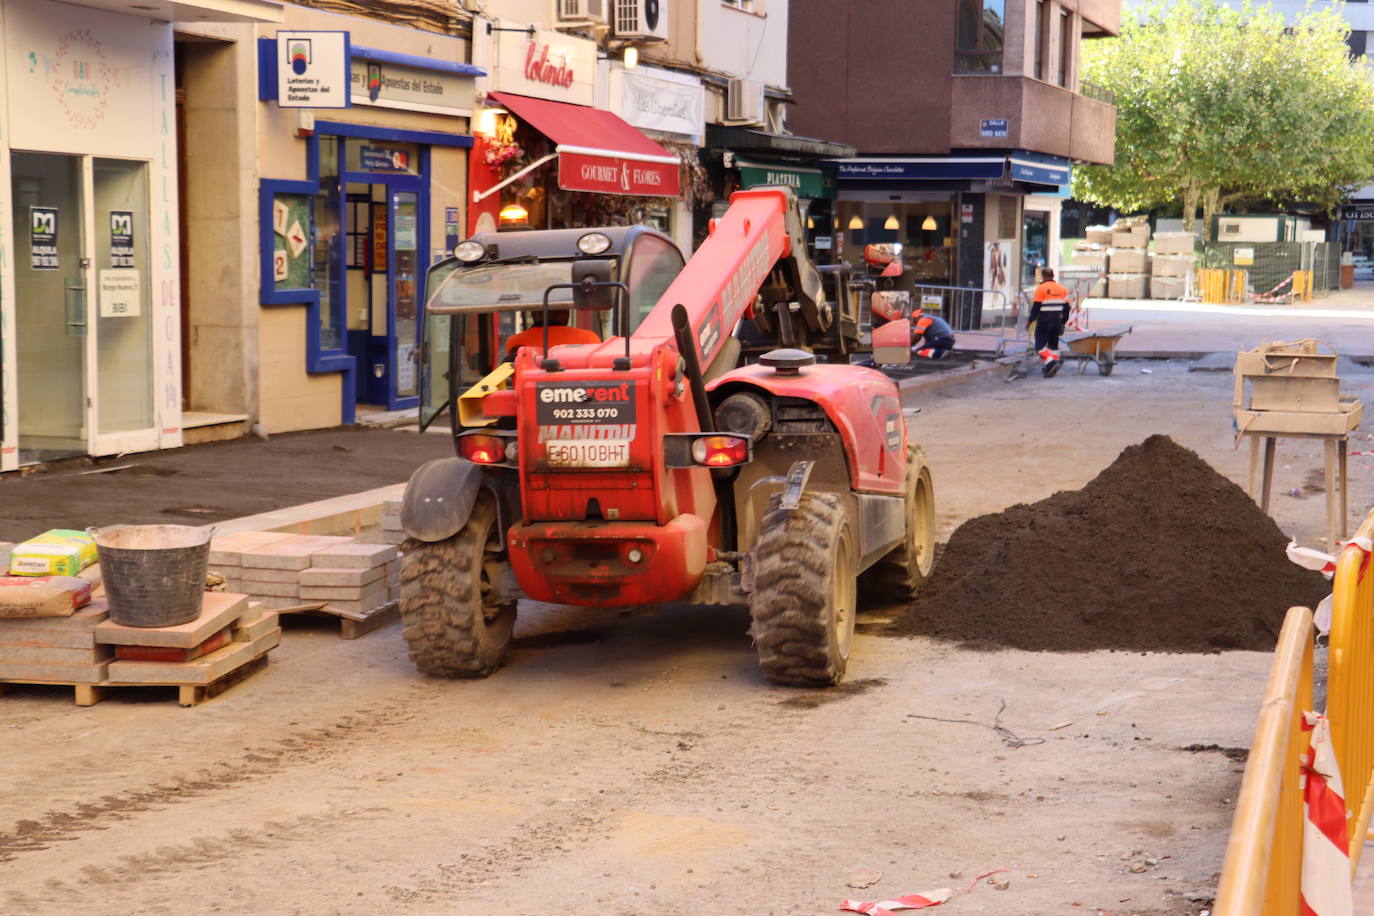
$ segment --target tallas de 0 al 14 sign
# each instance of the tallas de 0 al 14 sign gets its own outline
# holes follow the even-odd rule
[[[278,31],[277,36],[277,100],[280,108],[350,108],[349,32],[343,31]]]

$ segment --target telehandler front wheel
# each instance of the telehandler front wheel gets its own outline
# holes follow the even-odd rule
[[[490,604],[492,570],[499,567],[498,556],[504,549],[502,534],[498,528],[496,508],[489,494],[480,495],[465,526],[452,536],[439,542],[407,541],[401,575],[401,607],[403,635],[408,644],[410,657],[420,672],[434,676],[470,678],[487,677],[503,663],[511,638],[516,614],[516,603]]]
[[[906,479],[904,498],[906,525],[904,539],[864,574],[862,586],[866,597],[885,602],[909,602],[915,599],[928,581],[933,570],[935,547],[935,517],[932,479],[923,450],[918,445],[909,445],[907,452]]]
[[[754,554],[753,589],[750,595],[751,631],[764,675],[772,683],[794,686],[833,686],[844,677],[855,627],[857,562],[854,539],[840,495],[813,491],[802,496],[798,510],[783,510],[780,495],[772,497],[765,512]]]

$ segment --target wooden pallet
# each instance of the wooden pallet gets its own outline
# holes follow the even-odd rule
[[[268,663],[268,654],[265,653],[207,684],[142,684],[102,682],[95,684],[77,684],[40,680],[10,680],[0,681],[0,695],[12,685],[69,686],[74,688],[76,705],[84,707],[92,706],[104,699],[111,690],[126,688],[175,687],[178,691],[178,703],[184,707],[195,706],[224,692],[264,668]]]
[[[385,603],[364,614],[336,611],[322,604],[312,604],[276,609],[271,612],[281,615],[306,615],[314,617],[333,617],[339,621],[341,639],[356,639],[400,619],[399,601],[394,600]]]

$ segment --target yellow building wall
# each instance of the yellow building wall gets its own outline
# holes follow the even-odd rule
[[[309,374],[306,370],[305,306],[269,306],[262,309],[258,326],[259,338],[260,397],[259,418],[270,434],[274,433],[339,426],[342,421],[342,373]]]

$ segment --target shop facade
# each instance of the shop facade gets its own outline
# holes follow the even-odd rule
[[[469,124],[479,68],[468,63],[468,41],[303,8],[289,8],[281,29],[260,29],[257,36],[259,181],[256,198],[258,303],[259,415],[270,432],[353,423],[358,404],[384,410],[408,409],[418,404],[418,349],[426,268],[456,246],[464,219]],[[283,93],[282,69],[290,67],[295,40],[281,41],[280,31],[307,38],[313,58],[308,75],[342,84],[337,95],[297,108]],[[326,41],[340,42],[344,50],[331,59]]]
[[[843,259],[861,265],[866,244],[898,244],[911,282],[919,286],[948,286],[1000,291],[1008,303],[1014,302],[1019,287],[1033,284],[1037,268],[1058,266],[1058,226],[1059,192],[1069,179],[1069,162],[1056,157],[1019,151],[979,151],[971,154],[933,157],[865,157],[836,161],[838,189],[834,225]]]
[[[818,263],[829,264],[839,259],[835,229],[836,169],[833,160],[855,156],[854,147],[825,140],[770,132],[758,127],[713,124],[707,127],[708,153],[719,186],[717,203],[711,210],[711,215],[719,215],[728,204],[729,195],[735,190],[767,185],[789,187],[797,197],[806,231],[809,255]]]
[[[182,445],[182,413],[179,209],[173,26],[119,6],[122,12],[35,0],[6,0],[0,7],[4,105],[0,111],[0,303],[0,471],[60,457],[146,451]],[[212,19],[271,19],[278,5],[248,1],[234,5],[174,3],[180,13]]]
[[[483,24],[474,24],[474,40],[486,49],[476,55],[488,71],[468,175],[470,184],[468,234],[497,230],[504,225],[543,229],[642,223],[673,234],[676,202],[682,188],[683,159],[611,110],[597,105],[598,46],[591,40],[559,32],[504,22]]]

